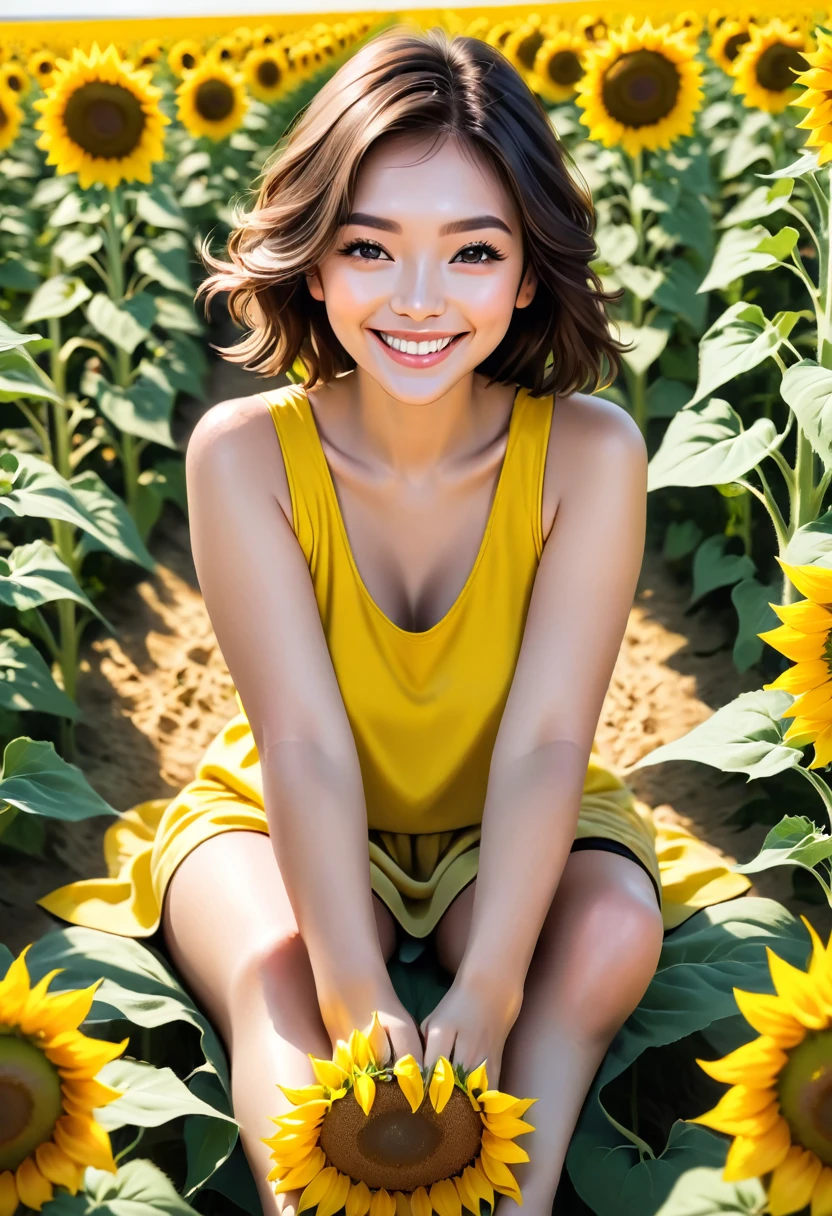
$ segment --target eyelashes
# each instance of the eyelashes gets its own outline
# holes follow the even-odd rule
[[[505,260],[506,255],[502,253],[488,241],[480,240],[471,243],[465,246],[454,256],[454,261],[461,254],[474,250],[486,253],[487,257],[469,261],[463,261],[458,264],[469,265],[483,265],[490,261],[498,261]],[[357,249],[371,249],[382,253],[386,252],[380,244],[370,239],[358,238],[348,242],[336,252],[342,255],[349,256]],[[374,261],[381,261],[380,257],[362,257],[355,260]]]

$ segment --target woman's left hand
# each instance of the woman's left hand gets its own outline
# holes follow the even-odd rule
[[[510,986],[490,980],[475,986],[457,977],[436,1007],[419,1025],[425,1039],[424,1064],[430,1069],[441,1055],[470,1072],[485,1060],[489,1089],[497,1088],[505,1042],[518,1015],[522,1002],[522,991],[515,993]]]

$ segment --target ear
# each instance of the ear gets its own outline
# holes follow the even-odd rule
[[[532,266],[529,265],[519,287],[515,305],[516,308],[523,308],[529,305],[534,297],[538,283],[538,277]]]
[[[313,298],[321,302],[324,302],[324,295],[323,286],[317,272],[305,275],[306,283],[309,291]]]

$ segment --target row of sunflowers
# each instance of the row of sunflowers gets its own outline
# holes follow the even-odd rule
[[[832,35],[815,12],[653,11],[649,20],[567,4],[530,10],[448,11],[408,18],[488,40],[512,60],[540,99],[597,203],[597,272],[620,296],[613,319],[629,347],[610,395],[635,416],[649,441],[655,526],[668,563],[692,578],[691,607],[731,608],[735,622],[734,662],[764,686],[721,709],[702,727],[641,761],[689,760],[765,782],[772,825],[759,855],[737,868],[747,873],[785,864],[816,881],[821,899],[830,900],[832,790],[821,773],[832,756],[832,513],[826,507],[832,472],[832,261],[829,256],[832,137]],[[166,502],[187,509],[174,412],[205,394],[207,326],[192,308],[199,241],[228,232],[238,203],[297,113],[339,63],[384,23],[359,15],[335,21],[235,24],[209,35],[199,23],[170,22],[152,38],[100,28],[0,26],[0,603],[0,721],[5,747],[0,785],[0,849],[11,855],[48,848],[52,833],[92,816],[117,816],[72,763],[81,639],[89,624],[104,630],[107,587],[154,568],[147,544]],[[832,1015],[832,950],[776,901],[748,897],[707,908],[667,935],[656,977],[599,1070],[571,1145],[567,1169],[581,1201],[599,1216],[683,1216],[695,1212],[832,1215],[832,1124],[828,1118]],[[15,956],[0,944],[0,1214],[260,1212],[232,1114],[227,1062],[219,1038],[158,951],[131,939],[75,928],[50,932]],[[357,1181],[347,1189],[316,1143],[323,1116],[346,1090],[365,1108],[387,1063],[371,1030],[315,1064],[316,1092],[291,1094],[299,1109],[273,1136],[276,1187],[298,1186],[302,1160],[305,1208],[351,1216],[487,1216],[498,1194],[514,1195],[524,1101],[488,1091],[485,1075],[421,1074],[409,1064],[394,1073],[409,1103],[427,1097],[438,1114],[459,1089],[483,1145],[476,1166],[408,1193]],[[420,969],[411,949],[390,966],[415,1017],[430,1010],[446,981]]]

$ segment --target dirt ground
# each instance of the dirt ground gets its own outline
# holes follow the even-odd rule
[[[94,788],[120,812],[145,799],[172,796],[189,780],[209,741],[237,711],[232,686],[201,598],[191,556],[187,523],[175,508],[167,506],[150,546],[158,562],[158,572],[109,599],[104,609],[120,635],[92,637],[83,654],[78,692],[83,718],[77,729],[78,761]],[[684,615],[687,587],[674,581],[659,558],[648,553],[636,599],[600,722],[598,738],[603,754],[624,773],[647,752],[682,735],[740,692],[760,685],[757,673],[738,676],[730,659],[729,622],[706,612]],[[656,809],[657,816],[682,823],[735,860],[753,857],[767,829],[759,825],[740,834],[725,823],[729,814],[755,791],[702,765],[676,763],[638,771],[630,779],[637,794]],[[45,858],[8,858],[0,867],[0,939],[15,951],[56,924],[33,903],[35,898],[74,878],[105,873],[99,840],[108,820],[91,820],[62,831]],[[753,892],[781,900],[795,912],[806,912],[821,933],[829,932],[832,916],[824,905],[807,905],[792,898],[790,872],[784,869],[759,875]],[[239,372],[228,374],[222,364],[213,386],[212,401],[233,394],[229,387],[239,385]],[[186,434],[195,421],[194,413],[179,422]]]

